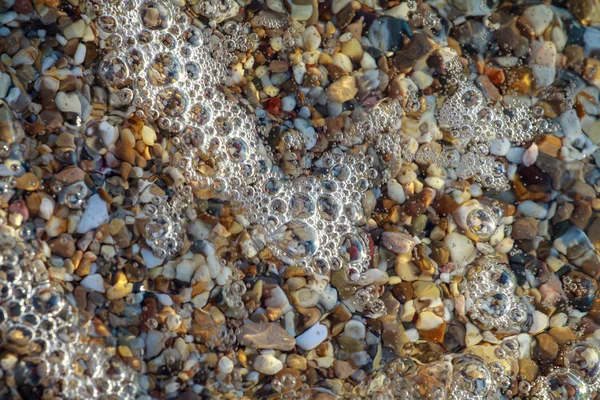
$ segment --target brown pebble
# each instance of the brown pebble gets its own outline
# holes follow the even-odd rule
[[[402,207],[405,214],[409,216],[415,216],[424,213],[427,208],[432,202],[435,197],[436,193],[434,189],[425,187],[422,191],[406,200]]]
[[[558,354],[559,346],[551,335],[544,333],[537,336],[536,337],[538,348],[538,358],[542,361],[551,361],[555,359]]]
[[[516,220],[513,225],[513,229],[511,235],[513,239],[520,240],[530,240],[534,239],[537,235],[538,231],[539,220],[535,218],[531,217],[521,217]]]
[[[585,201],[580,201],[576,206],[570,218],[570,220],[574,225],[583,230],[585,229],[590,221],[593,214],[592,208],[589,203]]]

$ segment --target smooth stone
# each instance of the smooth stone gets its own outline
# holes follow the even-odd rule
[[[450,256],[453,262],[457,264],[462,266],[466,265],[471,262],[474,256],[475,252],[475,247],[472,241],[467,237],[463,235],[456,232],[451,232],[444,238],[444,242],[446,246],[450,253]]]
[[[252,365],[256,371],[266,375],[275,375],[283,369],[283,363],[272,354],[263,354],[258,356],[257,356]]]
[[[165,334],[160,331],[152,330],[147,333],[145,346],[146,350],[145,359],[151,359],[157,356],[164,348]]]
[[[351,319],[352,320],[348,321],[344,327],[343,335],[351,339],[356,340],[364,340],[366,333],[366,328],[364,324],[360,321],[355,320]]]
[[[548,211],[547,207],[543,204],[535,202],[531,200],[526,200],[519,204],[517,208],[520,213],[527,217],[533,217],[539,219],[543,219],[547,216]]]
[[[76,232],[82,234],[97,228],[101,225],[109,221],[108,206],[106,202],[101,198],[99,194],[94,194],[89,198],[87,206],[79,222]]]
[[[63,36],[68,40],[75,38],[82,38],[84,34],[86,29],[86,25],[84,19],[79,19],[70,25],[65,28],[63,32]]]
[[[552,10],[549,5],[543,4],[539,4],[530,7],[526,9],[522,16],[523,18],[533,30],[536,36],[540,36],[546,29],[550,24],[553,18],[553,14]]]
[[[272,349],[286,351],[292,350],[296,344],[296,340],[288,334],[286,330],[277,323],[255,323],[251,322],[242,326],[238,337],[239,344],[258,349]]]
[[[296,342],[297,346],[305,350],[311,350],[315,348],[320,344],[327,338],[328,334],[328,328],[324,325],[320,323],[317,323],[300,335],[296,337]]]
[[[281,99],[281,108],[283,111],[290,112],[294,110],[296,106],[296,101],[294,97],[292,96],[286,96]]]
[[[55,98],[55,102],[58,109],[63,112],[70,112],[78,114],[82,114],[82,107],[78,94],[73,92],[69,93],[62,92],[58,92]]]
[[[529,330],[529,333],[534,335],[538,333],[543,332],[549,325],[549,317],[541,311],[535,310],[533,313],[532,322],[531,326]]]
[[[412,31],[407,21],[395,18],[385,16],[376,19],[371,25],[368,31],[367,36],[373,46],[383,52],[396,51],[402,47],[402,42],[405,35],[412,38]]]
[[[525,151],[525,149],[521,147],[512,147],[506,154],[506,158],[510,163],[517,164],[521,164],[523,158],[523,154]]]
[[[384,246],[389,250],[397,254],[403,254],[411,252],[412,250],[417,244],[414,238],[410,235],[405,233],[399,232],[388,232],[390,231],[382,233],[382,242]]]
[[[4,99],[7,95],[10,88],[12,84],[12,81],[10,75],[6,73],[2,72],[0,72],[0,99]]]
[[[329,85],[326,91],[327,98],[331,101],[338,103],[343,103],[347,101],[351,100],[357,95],[358,91],[355,78],[352,76],[342,76],[336,81]]]
[[[88,289],[102,293],[106,292],[105,291],[104,286],[104,280],[100,274],[91,274],[86,276],[81,280],[80,285]]]
[[[561,253],[567,256],[568,260],[576,259],[584,255],[586,251],[593,248],[593,245],[584,231],[574,226],[572,226],[553,242],[553,247]]]
[[[232,360],[228,357],[224,356],[219,360],[218,365],[218,369],[220,373],[223,373],[228,374],[232,372],[234,367],[234,364]]]
[[[153,252],[145,248],[141,250],[141,254],[145,264],[148,269],[150,269],[154,268],[163,264],[164,260],[155,256]]]
[[[529,217],[519,218],[513,223],[512,228],[512,238],[518,240],[530,240],[536,237],[538,233],[539,220],[535,218]]]
[[[584,53],[586,57],[590,57],[593,51],[600,50],[600,29],[587,26],[583,35],[584,47]]]
[[[565,134],[568,139],[573,139],[580,135],[582,131],[581,125],[575,109],[571,109],[567,111],[560,115],[559,120]]]
[[[320,47],[321,43],[321,36],[315,26],[308,26],[304,31],[302,35],[304,46],[306,50],[312,51],[316,50]]]
[[[394,179],[392,179],[387,182],[387,189],[388,197],[393,200],[399,204],[403,204],[406,200],[406,196],[403,188],[401,184]]]
[[[106,147],[116,143],[119,137],[119,135],[116,128],[107,121],[102,121],[98,127],[98,130],[103,143]]]

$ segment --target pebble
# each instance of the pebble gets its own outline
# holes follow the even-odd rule
[[[382,237],[383,245],[388,249],[393,252],[397,254],[401,254],[410,253],[417,243],[411,235],[405,233],[399,232],[388,232],[383,233]]]
[[[399,183],[394,179],[387,181],[387,191],[389,198],[393,200],[399,204],[403,204],[406,200],[406,198],[404,190],[400,183]]]
[[[259,349],[273,349],[287,351],[292,350],[296,344],[296,340],[287,333],[286,330],[277,323],[271,323],[264,324],[249,323],[242,326],[238,335],[238,341],[243,345],[250,346]]]
[[[262,354],[257,356],[252,365],[255,370],[263,374],[268,375],[275,375],[283,369],[283,363],[272,354]]]
[[[234,368],[234,364],[232,360],[228,357],[225,356],[220,358],[218,364],[218,368],[219,372],[226,374],[230,374],[233,370]]]
[[[536,36],[541,36],[550,24],[553,18],[553,14],[552,10],[549,5],[543,4],[539,4],[528,7],[523,14],[523,18],[527,23],[533,30]]]
[[[544,205],[534,201],[530,200],[526,200],[518,205],[517,210],[523,215],[527,217],[533,217],[539,219],[545,219],[548,212],[548,209]]]
[[[102,293],[106,292],[104,286],[104,281],[102,276],[98,274],[91,274],[86,276],[81,280],[80,284],[87,289]]]
[[[456,232],[451,232],[445,237],[444,242],[450,254],[450,257],[455,264],[464,266],[471,262],[475,254],[475,247],[471,240],[467,237],[463,235]]]
[[[89,198],[87,206],[81,218],[77,227],[77,233],[85,233],[97,228],[103,224],[107,223],[109,221],[108,206],[104,200],[98,194],[94,194]]]
[[[549,317],[541,311],[536,310],[533,311],[532,322],[530,327],[529,332],[534,335],[544,331],[549,325]]]
[[[356,85],[356,81],[354,77],[350,76],[342,76],[336,81],[329,85],[326,91],[327,98],[331,101],[337,103],[343,103],[350,100],[354,98],[358,92]]]
[[[304,350],[311,350],[315,348],[320,344],[327,338],[328,334],[328,328],[324,325],[320,323],[317,323],[300,335],[296,337],[296,345]]]
[[[58,109],[63,112],[70,112],[78,114],[82,114],[82,106],[79,97],[76,93],[72,93],[58,92],[55,98],[55,102]]]

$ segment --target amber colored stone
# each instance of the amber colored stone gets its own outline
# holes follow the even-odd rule
[[[432,206],[439,214],[444,215],[449,215],[454,213],[460,206],[450,195],[446,194],[437,199],[432,202]]]
[[[580,201],[576,206],[571,216],[570,220],[574,225],[583,230],[585,229],[590,221],[593,214],[593,211],[589,203],[584,201]]]
[[[392,287],[392,292],[394,295],[400,302],[405,303],[413,299],[414,295],[414,290],[410,282],[402,282]]]
[[[535,165],[527,167],[521,166],[518,171],[513,182],[514,187],[514,191],[518,201],[531,200],[538,201],[546,203],[550,201],[552,190],[552,180],[549,174],[548,174]]]
[[[569,342],[578,340],[579,338],[573,331],[571,327],[557,327],[549,329],[549,334],[551,335],[558,345],[563,345]]]
[[[432,202],[435,197],[436,191],[430,188],[424,188],[422,191],[410,197],[403,205],[403,211],[406,215],[411,216],[415,216],[424,213],[427,208]]]
[[[534,77],[532,72],[530,68],[526,67],[519,67],[517,68],[513,68],[509,73],[508,85],[511,90],[517,92],[521,94],[531,94],[532,90],[534,81]]]
[[[536,144],[538,147],[538,151],[549,155],[554,157],[558,157],[560,150],[562,146],[562,140],[554,135],[546,134],[544,135],[539,135],[536,139]]]
[[[421,339],[428,340],[438,343],[443,343],[444,338],[446,329],[446,322],[444,322],[434,329],[428,330],[419,330],[419,335]]]
[[[543,333],[536,337],[537,341],[538,349],[538,358],[543,361],[551,361],[555,359],[558,354],[559,349],[558,345],[551,335]]]
[[[525,380],[529,382],[533,382],[536,378],[539,372],[539,367],[536,362],[530,359],[519,359],[519,374],[524,376]]]
[[[503,69],[494,67],[485,67],[485,72],[487,76],[494,85],[499,86],[506,82],[506,77],[504,72]]]

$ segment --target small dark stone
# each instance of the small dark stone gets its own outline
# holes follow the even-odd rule
[[[587,311],[591,308],[594,301],[596,292],[598,288],[598,285],[595,279],[579,271],[571,271],[562,277],[563,288],[572,306],[581,311]]]
[[[419,33],[414,35],[413,39],[401,50],[396,55],[393,61],[395,67],[401,70],[408,70],[412,68],[416,62],[416,61],[425,56],[430,52],[432,45],[427,36]]]
[[[399,50],[402,46],[404,36],[412,38],[413,34],[410,26],[407,21],[390,17],[383,17],[375,20],[371,25],[368,31],[368,37],[373,45],[375,47],[384,52]]]

